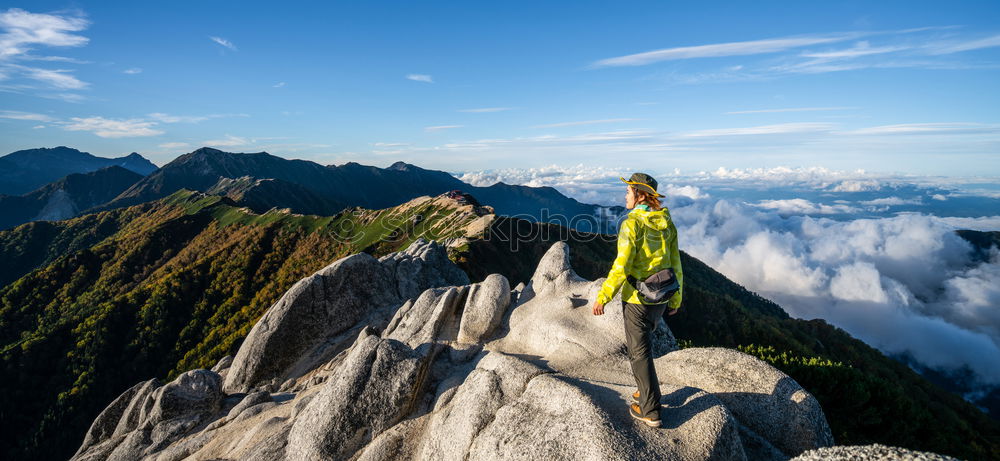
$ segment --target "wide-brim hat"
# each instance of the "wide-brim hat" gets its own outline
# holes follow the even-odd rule
[[[657,181],[650,176],[644,173],[635,173],[627,180],[621,176],[620,180],[640,190],[653,194],[658,197],[665,197],[665,195],[659,194],[656,189],[657,187]]]

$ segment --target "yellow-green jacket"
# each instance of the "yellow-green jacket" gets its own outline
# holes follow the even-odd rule
[[[637,205],[621,223],[617,243],[617,255],[610,271],[597,296],[597,301],[605,304],[611,300],[621,287],[623,302],[641,304],[635,289],[625,280],[628,274],[642,280],[658,271],[669,267],[673,268],[681,288],[668,301],[668,308],[677,309],[681,305],[683,286],[683,276],[677,242],[676,228],[666,207],[658,211],[649,211],[645,205]]]

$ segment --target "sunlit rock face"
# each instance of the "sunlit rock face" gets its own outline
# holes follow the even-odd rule
[[[365,254],[346,256],[294,285],[256,324],[234,358],[225,358],[212,370],[192,370],[165,386],[153,381],[139,383],[116,400],[95,421],[74,459],[245,459],[249,460],[524,459],[620,460],[643,459],[786,459],[834,443],[818,402],[789,377],[760,360],[730,349],[694,348],[679,350],[663,321],[652,336],[662,396],[661,427],[653,429],[629,417],[627,404],[636,386],[625,350],[621,299],[607,304],[604,315],[594,316],[590,310],[602,280],[584,280],[570,268],[568,245],[556,242],[543,257],[529,283],[511,289],[508,280],[496,273],[473,285],[447,258],[444,246],[420,240],[404,251],[377,260]]]

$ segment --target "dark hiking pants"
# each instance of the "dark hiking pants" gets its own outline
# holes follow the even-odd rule
[[[652,332],[657,326],[668,304],[646,305],[623,302],[626,343],[632,369],[640,395],[638,402],[642,416],[660,420],[659,411],[661,407],[660,400],[660,388],[653,362],[651,346]]]

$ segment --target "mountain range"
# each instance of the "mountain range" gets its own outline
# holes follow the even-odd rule
[[[210,148],[202,148],[179,157],[138,182],[104,207],[105,209],[136,204],[163,197],[181,189],[208,191],[216,187],[221,178],[268,178],[300,186],[292,195],[302,196],[305,191],[312,193],[308,201],[325,200],[334,206],[357,206],[365,208],[382,208],[392,206],[421,195],[436,195],[452,190],[462,190],[493,206],[498,214],[521,217],[533,221],[555,222],[560,220],[567,225],[571,224],[582,230],[609,231],[614,216],[601,217],[601,211],[607,207],[584,204],[566,196],[551,187],[531,187],[499,183],[486,187],[472,186],[443,171],[428,170],[399,161],[384,169],[354,162],[325,166],[310,161],[285,159],[265,152],[237,154]],[[291,208],[295,212],[306,212],[289,205],[301,203],[298,199],[288,199],[282,195],[268,194],[271,202],[258,204],[258,208],[269,205]]]
[[[63,146],[52,148],[40,148],[17,151],[0,157],[0,194],[11,195],[25,194],[70,174],[77,173],[86,173],[112,166],[118,166],[144,176],[149,174],[157,169],[156,165],[134,152],[126,156],[117,158],[104,158]]]
[[[532,187],[499,183],[486,187],[472,186],[443,171],[429,170],[399,161],[384,169],[354,162],[325,166],[310,161],[286,159],[266,153],[231,153],[205,147],[180,156],[158,169],[146,171],[143,177],[112,198],[81,212],[106,210],[138,204],[165,197],[181,189],[225,195],[259,212],[275,207],[303,214],[331,215],[351,207],[374,209],[390,207],[422,195],[435,195],[454,190],[461,190],[492,206],[498,214],[519,217],[530,221],[557,222],[580,230],[613,233],[617,219],[625,210],[621,206],[607,207],[581,203],[549,187]],[[47,161],[74,166],[79,164],[74,160],[85,154],[72,149],[60,147],[16,152],[2,158],[17,160],[26,165],[37,165]],[[1,210],[0,222],[19,224],[35,216],[34,209],[20,204],[37,202],[30,200],[10,200],[15,206]],[[12,178],[0,175],[0,190],[16,188]],[[33,155],[40,159],[29,163]],[[73,173],[86,172],[77,168]]]
[[[116,165],[85,173],[73,173],[26,194],[18,196],[0,195],[0,229],[9,228],[30,221],[56,221],[76,217],[86,210],[110,201],[144,176]]]

